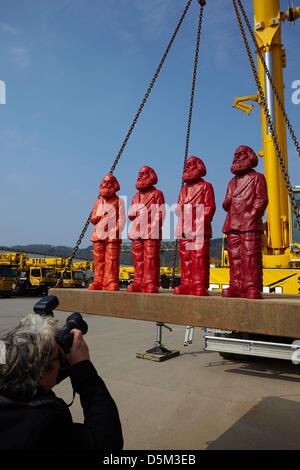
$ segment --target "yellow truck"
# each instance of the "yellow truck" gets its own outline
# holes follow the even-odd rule
[[[126,287],[133,281],[134,273],[134,268],[131,266],[120,266],[119,271],[119,286],[122,287]]]
[[[58,267],[63,266],[62,258],[26,258],[26,263],[20,273],[15,289],[16,294],[24,295],[25,294],[29,294],[46,295],[49,287],[53,287],[55,285],[57,277],[56,270]]]
[[[40,258],[27,258],[25,266],[21,271],[20,275],[17,282],[15,291],[19,294],[29,294],[46,295],[49,288],[54,286],[59,278],[61,273],[66,265],[68,260],[64,257],[50,258]],[[83,270],[70,268],[65,273],[62,287],[85,287],[85,274]]]
[[[172,267],[166,266],[161,266],[160,269],[160,283],[161,287],[167,289],[171,287],[172,287]],[[181,273],[180,268],[175,268],[174,277],[174,287],[180,283],[180,279]]]
[[[17,279],[20,271],[25,264],[26,254],[19,252],[4,252],[0,254],[0,295],[11,295],[16,284]]]

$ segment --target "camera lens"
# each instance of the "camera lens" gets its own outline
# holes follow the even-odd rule
[[[66,323],[62,329],[58,333],[56,339],[57,343],[61,346],[65,353],[69,353],[73,343],[73,333],[70,332],[74,329],[77,329],[81,331],[83,335],[87,333],[88,329],[88,325],[83,319],[81,314],[77,312],[74,312],[67,318]]]
[[[88,329],[88,325],[87,324],[83,319],[81,314],[77,312],[74,312],[68,317],[66,323],[68,326],[70,331],[73,329],[77,329],[81,331],[83,335],[87,333]]]

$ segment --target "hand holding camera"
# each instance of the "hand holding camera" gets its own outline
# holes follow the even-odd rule
[[[73,343],[70,350],[69,354],[66,354],[66,358],[68,363],[70,366],[74,365],[79,362],[86,360],[90,360],[89,349],[82,335],[81,331],[77,329],[73,329],[71,332],[73,335]]]
[[[89,350],[87,345],[82,336],[88,332],[88,326],[79,312],[75,312],[68,316],[65,324],[58,332],[56,336],[56,341],[65,354],[69,365],[72,365],[83,360],[89,360]],[[53,311],[59,304],[58,300],[56,296],[46,296],[34,305],[34,312],[39,315],[54,316]]]

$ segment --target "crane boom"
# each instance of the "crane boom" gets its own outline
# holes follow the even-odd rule
[[[266,240],[264,254],[264,267],[277,267],[286,268],[290,266],[290,255],[289,246],[291,242],[289,216],[288,192],[279,165],[271,133],[268,127],[264,111],[261,106],[262,143],[263,147],[261,154],[264,159],[264,171],[268,185],[269,203],[267,211],[266,230]],[[286,56],[282,42],[281,33],[282,21],[299,18],[299,8],[290,8],[287,13],[280,12],[280,0],[253,0],[254,16],[254,29],[257,42],[262,53],[281,101],[284,106],[284,88],[283,69],[286,65]],[[273,89],[264,69],[261,59],[258,56],[258,72],[281,150],[286,169],[288,169],[288,163],[286,129],[286,124],[278,103],[275,98]]]

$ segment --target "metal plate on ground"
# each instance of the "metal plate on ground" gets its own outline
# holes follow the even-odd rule
[[[170,351],[167,353],[161,355],[157,354],[152,354],[148,352],[140,353],[136,353],[136,357],[138,358],[145,359],[157,362],[161,362],[172,358],[177,356],[180,355],[180,351],[176,350],[172,351]]]

